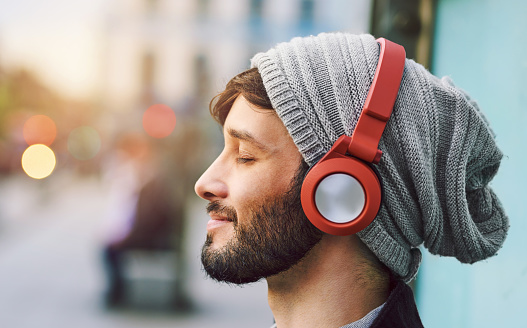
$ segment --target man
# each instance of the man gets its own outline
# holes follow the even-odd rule
[[[420,244],[434,254],[453,256],[465,263],[472,263],[493,256],[503,244],[508,227],[508,220],[499,201],[488,185],[498,168],[502,155],[495,143],[492,132],[476,104],[447,78],[438,79],[412,60],[406,59],[397,99],[379,144],[382,155],[376,167],[382,183],[382,200],[376,218],[363,230],[348,236],[333,235],[320,231],[308,219],[303,210],[300,193],[306,173],[326,154],[341,135],[352,135],[359,119],[379,62],[380,44],[372,36],[335,33],[295,39],[253,57],[252,68],[234,77],[219,96],[210,113],[223,127],[225,146],[221,154],[196,183],[196,193],[209,202],[207,210],[211,218],[207,226],[207,239],[202,251],[202,262],[207,273],[215,280],[238,284],[253,282],[265,278],[268,284],[268,300],[278,328],[293,327],[422,327],[411,289],[405,284],[415,278],[421,259]]]

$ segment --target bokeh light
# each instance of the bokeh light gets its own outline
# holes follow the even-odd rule
[[[55,122],[49,117],[45,115],[34,115],[27,120],[24,125],[23,130],[23,135],[25,140],[28,145],[41,144],[49,146],[53,143],[56,137],[57,133]]]
[[[67,143],[70,154],[77,159],[82,160],[87,160],[92,158],[96,156],[99,151],[101,147],[101,139],[98,132],[93,128],[89,126],[81,126],[71,131],[69,135]]]
[[[36,144],[28,147],[24,152],[22,156],[22,167],[26,174],[32,178],[37,179],[42,179],[48,177],[53,171],[56,165],[56,158],[54,153],[48,146],[41,144]]]
[[[155,138],[163,138],[167,137],[171,134],[175,127],[176,123],[176,116],[173,110],[169,106],[162,104],[155,104],[157,105],[150,106],[145,112],[143,116],[143,127],[146,133],[151,136]]]

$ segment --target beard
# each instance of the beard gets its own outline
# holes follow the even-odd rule
[[[305,215],[301,205],[300,192],[304,176],[307,171],[307,165],[303,162],[292,181],[290,190],[276,197],[271,197],[249,207],[250,216],[243,224],[239,224],[235,208],[221,205],[218,201],[211,202],[207,207],[207,212],[213,212],[225,216],[234,223],[234,235],[222,248],[212,249],[213,238],[209,233],[202,249],[201,258],[204,269],[211,278],[218,281],[239,284],[251,283],[277,274],[287,270],[300,261],[322,238],[323,233],[311,224]]]

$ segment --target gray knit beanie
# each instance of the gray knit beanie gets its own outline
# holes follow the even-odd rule
[[[456,257],[462,263],[472,263],[493,256],[503,244],[508,228],[508,219],[498,199],[488,184],[497,172],[502,155],[495,142],[494,136],[477,104],[447,78],[439,79],[415,62],[407,59],[397,100],[379,145],[384,154],[377,167],[383,182],[384,197],[377,218],[365,229],[357,234],[361,239],[392,272],[407,282],[415,277],[421,261],[419,246],[423,244],[433,254]],[[352,135],[377,67],[379,52],[378,42],[370,35],[355,35],[336,33],[294,39],[287,43],[282,43],[265,53],[259,53],[252,60],[252,66],[258,68],[273,107],[285,125],[306,162],[312,166],[328,151],[341,134]]]

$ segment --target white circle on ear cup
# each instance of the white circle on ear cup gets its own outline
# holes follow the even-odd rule
[[[337,173],[325,177],[318,185],[315,194],[315,201],[317,209],[326,219],[335,223],[344,223],[351,222],[360,215],[364,208],[365,204],[365,193],[360,183],[353,177],[347,174]]]

